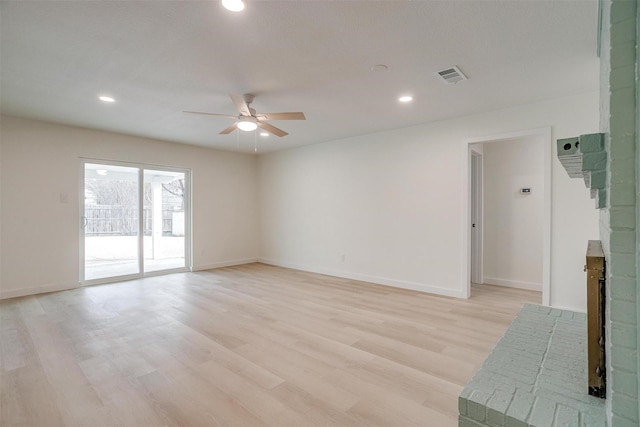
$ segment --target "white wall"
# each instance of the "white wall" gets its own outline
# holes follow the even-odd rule
[[[542,290],[544,190],[544,142],[539,137],[483,144],[484,181],[483,265],[484,283]],[[532,189],[530,194],[523,194],[519,191],[524,187]]]
[[[77,287],[79,278],[79,249],[80,157],[181,167],[192,170],[193,194],[193,267],[199,269],[251,261],[257,259],[257,207],[256,156],[214,150],[123,135],[9,117],[2,117],[0,133],[1,167],[0,199],[1,203],[1,254],[0,296],[7,297],[52,290]],[[68,203],[60,203],[61,193],[67,194]]]
[[[193,176],[194,269],[254,260],[258,256],[265,262],[455,296],[465,295],[460,279],[463,269],[463,194],[468,141],[485,136],[551,126],[553,140],[598,131],[598,93],[591,93],[488,113],[319,144],[260,156],[257,164],[252,156],[2,116],[0,135],[1,270],[0,297],[76,286],[78,281],[79,241],[79,157],[127,161],[191,168]],[[570,179],[556,158],[554,144],[552,166],[552,253],[550,302],[554,306],[585,310],[583,263],[586,240],[598,238],[597,213],[582,180]],[[60,193],[68,194],[68,204],[60,203]]]
[[[598,131],[598,93],[594,92],[494,112],[346,139],[264,155],[259,158],[260,232],[260,256],[263,261],[275,264],[457,296],[465,295],[461,280],[464,232],[462,201],[468,141],[486,136],[551,126],[553,140]],[[570,179],[556,158],[554,142],[552,157],[552,254],[550,303],[555,306],[585,311],[586,299],[583,266],[587,239],[598,239],[598,217],[588,191],[580,180]]]

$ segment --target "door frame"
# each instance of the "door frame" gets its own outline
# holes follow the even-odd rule
[[[474,283],[484,283],[483,264],[483,211],[484,203],[483,192],[484,188],[483,177],[483,154],[470,147],[470,176],[471,180],[470,187],[471,194],[470,219],[473,220],[475,210],[475,222],[471,224],[472,229],[475,223],[476,234],[476,240],[473,239],[473,230],[471,230],[470,243],[470,260],[471,264],[470,275],[470,280]],[[476,168],[475,173],[473,173],[473,166],[475,158]],[[473,194],[477,195],[474,204]],[[476,281],[472,281],[475,277]]]
[[[79,201],[78,205],[79,211],[79,286],[85,286],[108,283],[112,283],[146,277],[157,276],[179,272],[192,271],[192,228],[191,169],[162,165],[110,160],[106,159],[88,158],[81,157],[79,164]],[[144,183],[144,170],[155,170],[185,173],[185,188],[186,192],[184,201],[185,211],[185,266],[177,268],[148,272],[144,272],[144,224],[142,220],[144,192],[138,191],[139,218],[138,225],[138,255],[139,273],[104,278],[85,280],[85,233],[84,228],[85,190],[85,167],[87,163],[129,167],[138,169],[139,190],[143,189]]]
[[[542,285],[542,305],[550,306],[551,272],[551,218],[552,202],[551,198],[552,136],[551,127],[538,128],[466,139],[462,143],[462,160],[463,164],[462,171],[462,220],[461,229],[462,241],[462,251],[461,255],[462,263],[460,282],[463,298],[469,298],[471,294],[470,280],[471,276],[471,225],[470,221],[471,215],[471,166],[470,157],[473,144],[495,142],[530,137],[539,137],[543,144],[544,203],[543,212]]]

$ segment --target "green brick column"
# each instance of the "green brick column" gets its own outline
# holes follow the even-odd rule
[[[601,210],[601,237],[607,260],[607,286],[608,290],[606,319],[607,335],[607,410],[609,424],[613,427],[639,426],[640,416],[638,405],[640,362],[638,344],[640,339],[638,325],[639,313],[638,258],[639,252],[637,242],[638,223],[637,212],[638,173],[637,144],[637,74],[638,0],[603,0],[601,43],[601,129],[605,134],[605,146],[607,153],[607,209]]]
[[[640,4],[637,4],[636,9],[637,14],[636,17],[636,121],[636,205],[636,280],[640,281],[640,246],[640,119],[637,118],[640,117]],[[640,297],[636,298],[637,330],[638,356],[638,373],[640,373]],[[639,379],[638,390],[638,396],[640,396],[640,381]],[[640,295],[640,283],[638,286],[638,292]],[[640,418],[640,407],[638,409]]]

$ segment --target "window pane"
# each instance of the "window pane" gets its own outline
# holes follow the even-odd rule
[[[185,267],[185,205],[186,201],[185,174],[181,172],[150,170],[144,170],[144,258],[145,272],[155,271]]]
[[[129,167],[85,163],[84,212],[84,232],[85,236],[84,253],[84,281],[139,273],[138,250],[138,202],[138,169]]]

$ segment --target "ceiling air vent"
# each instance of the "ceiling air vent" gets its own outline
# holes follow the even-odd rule
[[[457,66],[455,66],[436,72],[436,74],[443,80],[445,84],[455,84],[463,80],[467,80],[467,78],[461,71]]]

